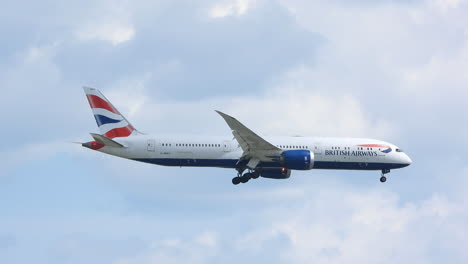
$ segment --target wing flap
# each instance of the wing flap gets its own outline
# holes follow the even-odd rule
[[[246,166],[250,169],[255,169],[258,165],[260,162],[260,160],[256,158],[251,158],[247,164]]]

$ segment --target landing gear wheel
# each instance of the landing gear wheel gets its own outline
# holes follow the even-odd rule
[[[241,181],[241,177],[235,177],[232,179],[232,183],[235,185],[238,185]]]
[[[251,177],[252,179],[256,179],[260,177],[260,174],[257,172],[253,172],[252,174],[251,172]]]
[[[390,173],[390,169],[382,169],[382,173],[381,175],[380,182],[384,183],[385,181],[386,183],[387,178],[386,180],[385,174],[386,174]]]
[[[247,183],[251,178],[252,180],[252,174],[248,173],[244,174],[241,178],[241,182],[243,183]]]

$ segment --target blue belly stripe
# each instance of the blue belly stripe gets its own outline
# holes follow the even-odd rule
[[[134,159],[132,160],[164,166],[199,167],[208,167],[231,168],[245,167],[246,163],[237,164],[238,160],[232,159]],[[371,170],[394,169],[402,168],[407,166],[406,164],[390,163],[370,163],[348,162],[331,162],[315,161],[313,169],[325,169],[348,170]],[[278,163],[260,163],[259,167],[283,167]]]

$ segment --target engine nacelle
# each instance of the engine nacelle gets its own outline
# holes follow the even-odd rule
[[[286,168],[271,168],[269,169],[262,169],[260,172],[260,176],[264,178],[277,179],[285,179],[289,178],[291,174],[291,170]]]
[[[281,160],[284,166],[289,169],[300,170],[309,170],[313,168],[314,162],[314,153],[309,151],[310,150],[290,150],[282,152],[281,156]]]

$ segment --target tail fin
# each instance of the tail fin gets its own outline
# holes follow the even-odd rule
[[[112,104],[98,89],[87,87],[83,87],[98,126],[101,134],[108,138],[123,137],[127,137],[131,135],[138,134],[138,132],[128,121]]]

